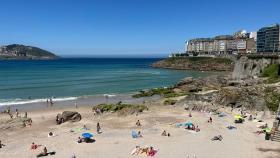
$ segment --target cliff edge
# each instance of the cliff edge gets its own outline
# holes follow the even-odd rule
[[[152,64],[152,67],[157,68],[175,69],[186,70],[208,71],[233,71],[234,66],[234,62],[231,60],[226,58],[222,58],[204,57],[176,57],[172,58],[167,58],[156,62]]]

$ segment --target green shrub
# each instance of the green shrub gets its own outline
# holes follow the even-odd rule
[[[278,94],[275,90],[275,88],[269,87],[268,86],[265,90],[265,99],[266,105],[269,109],[273,111],[277,111],[280,101],[280,94]]]
[[[168,99],[164,101],[164,105],[174,105],[177,101],[176,100]]]
[[[127,104],[117,103],[119,104],[100,104],[94,107],[93,106],[93,110],[97,109],[97,108],[101,110],[103,112],[116,112],[124,110],[132,110],[136,112],[143,112],[144,110],[148,110],[147,106],[143,105],[139,105]]]
[[[174,92],[172,88],[170,87],[168,88],[157,88],[151,89],[147,91],[141,91],[138,93],[131,96],[135,98],[145,97],[149,97],[154,95],[158,95],[162,96],[166,98],[176,97],[181,96],[189,94],[185,92],[177,93],[179,92]]]
[[[279,72],[279,64],[273,64],[271,65],[270,65],[262,71],[262,72],[261,76],[264,77],[268,77],[267,83],[274,83],[279,81],[278,70]]]

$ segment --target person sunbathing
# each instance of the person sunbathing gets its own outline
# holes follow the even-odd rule
[[[141,126],[140,120],[137,120],[136,125],[137,126]]]
[[[32,141],[31,148],[33,150],[34,150],[41,146],[42,145],[38,145],[33,142]]]
[[[154,147],[151,146],[148,151],[147,157],[148,156],[154,156],[155,155],[157,151],[152,148]]]
[[[163,136],[167,136],[167,132],[164,130],[161,135]]]
[[[198,132],[200,131],[200,129],[197,125],[195,131]]]
[[[37,155],[37,157],[41,157],[46,156],[48,155],[48,151],[46,147],[45,146],[42,153],[41,151],[41,153]]]
[[[142,148],[141,150],[140,146],[136,146],[134,150],[133,148],[133,152],[132,150],[131,155],[137,155],[141,152]]]
[[[190,129],[195,131],[195,126],[193,124],[191,127],[192,128]]]
[[[53,132],[49,132],[48,137],[53,137],[54,135],[54,133]]]
[[[144,147],[146,148],[141,148],[140,153],[140,154],[144,154],[143,153],[147,155],[148,155],[149,147]]]
[[[143,137],[140,131],[139,130],[137,135],[139,137],[137,138],[142,137]]]
[[[76,142],[81,143],[85,141],[83,138],[79,137],[78,137],[78,141]]]
[[[214,141],[217,140],[222,141],[223,137],[220,135],[216,136],[215,136],[210,140]]]

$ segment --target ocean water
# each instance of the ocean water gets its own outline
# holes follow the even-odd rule
[[[197,77],[205,77],[214,73],[192,71],[159,69],[151,68],[150,65],[154,62],[161,59],[132,59],[90,58],[65,58],[62,59],[46,61],[42,60],[32,61],[0,61],[0,106],[7,105],[14,105],[46,101],[46,98],[54,97],[56,101],[65,100],[73,100],[79,97],[107,94],[127,94],[150,88],[169,86],[188,76]]]

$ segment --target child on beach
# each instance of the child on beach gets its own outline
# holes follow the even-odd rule
[[[140,127],[138,126],[141,126],[140,120],[137,120],[136,125],[136,126]]]

